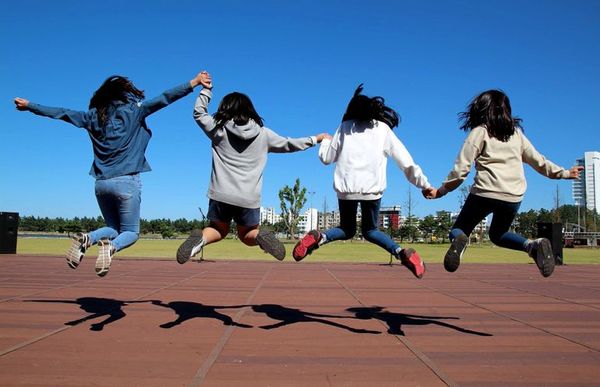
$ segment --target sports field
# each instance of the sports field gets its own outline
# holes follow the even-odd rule
[[[371,243],[359,241],[331,243],[321,248],[304,260],[308,262],[375,262],[382,263],[389,262],[390,258],[389,254]],[[174,259],[176,250],[183,240],[179,239],[166,240],[140,239],[135,245],[118,253],[116,259]],[[204,252],[204,259],[274,260],[271,256],[265,254],[257,247],[247,247],[238,240],[226,239],[220,242],[207,246]],[[490,244],[479,245],[475,244],[468,247],[464,257],[464,262],[481,263],[532,263],[524,253],[496,247]],[[19,238],[18,243],[17,253],[28,255],[64,255],[70,244],[70,239]],[[596,248],[563,249],[564,264],[600,264],[600,249]],[[419,244],[402,244],[403,247],[411,247],[417,250],[424,261],[428,263],[441,263],[449,244]],[[286,260],[291,260],[291,252],[295,242],[285,242],[287,252]],[[92,247],[89,251],[88,255],[92,256],[96,254],[96,247]]]

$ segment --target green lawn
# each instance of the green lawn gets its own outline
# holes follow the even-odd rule
[[[317,250],[305,260],[313,262],[389,262],[389,254],[378,247],[367,242],[353,241],[331,243]],[[204,250],[204,259],[233,259],[272,260],[275,259],[264,253],[257,247],[249,247],[236,240],[228,239],[208,246]],[[176,250],[183,240],[162,240],[140,239],[135,245],[118,253],[117,258],[153,258],[174,259]],[[473,245],[468,248],[463,258],[465,262],[480,263],[530,263],[529,259],[524,253],[483,244],[483,246]],[[63,255],[70,245],[70,239],[18,238],[17,254],[38,255]],[[564,249],[564,262],[568,264],[600,264],[600,249],[582,248],[575,249]],[[449,244],[403,244],[403,247],[414,247],[426,263],[441,263]],[[290,242],[286,244],[287,255],[285,260],[292,260],[291,253],[294,243]],[[89,255],[95,255],[97,251],[96,247],[92,247],[89,251]]]

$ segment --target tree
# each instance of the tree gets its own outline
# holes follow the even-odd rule
[[[424,238],[429,238],[431,242],[431,238],[437,226],[437,222],[435,218],[431,215],[426,215],[421,221],[418,227],[418,228],[422,233]]]
[[[282,212],[281,217],[286,227],[289,236],[292,237],[296,235],[296,230],[299,219],[299,215],[307,200],[306,197],[307,188],[301,187],[299,178],[297,178],[293,187],[285,186],[279,191],[280,207]]]
[[[516,215],[515,222],[515,231],[520,234],[524,236],[529,238],[533,238],[537,235],[537,231],[538,213],[534,210],[528,210],[530,211],[520,213]]]
[[[444,244],[453,224],[450,212],[446,211],[438,211],[436,215],[437,225],[434,232],[437,238],[441,238]]]

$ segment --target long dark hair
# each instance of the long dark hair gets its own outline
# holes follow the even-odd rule
[[[264,125],[263,120],[256,111],[249,97],[244,94],[237,92],[233,92],[223,97],[214,116],[216,123],[216,127],[223,127],[228,120],[233,120],[236,125],[242,125],[247,124],[250,119],[257,123],[261,127]]]
[[[133,83],[126,77],[117,75],[114,75],[107,78],[95,92],[90,100],[89,109],[95,108],[97,112],[100,126],[104,126],[107,118],[107,109],[110,104],[117,101],[125,103],[134,101],[136,102],[144,99],[144,92],[135,87]]]
[[[512,116],[511,106],[508,96],[501,90],[496,89],[494,90],[488,90],[480,94],[473,99],[465,112],[459,113],[459,120],[462,121],[461,130],[468,131],[479,126],[485,126],[489,135],[505,143],[514,133],[517,127],[522,128],[521,119],[517,117]]]
[[[342,121],[352,120],[363,121],[367,121],[376,120],[384,122],[391,128],[398,126],[400,118],[396,111],[385,105],[385,99],[379,96],[373,97],[369,97],[362,94],[363,84],[360,84],[355,91],[353,96],[348,105]]]

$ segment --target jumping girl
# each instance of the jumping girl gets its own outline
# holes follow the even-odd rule
[[[468,238],[476,225],[489,214],[493,214],[489,232],[490,240],[500,247],[527,252],[534,259],[541,274],[545,277],[550,276],[554,269],[555,260],[549,240],[544,238],[529,240],[518,234],[508,231],[517,213],[526,190],[526,182],[524,174],[523,163],[527,163],[539,173],[553,179],[578,179],[581,167],[574,167],[568,170],[556,165],[548,160],[536,150],[525,136],[521,125],[522,119],[513,116],[509,99],[502,90],[488,90],[474,98],[465,112],[459,114],[462,124],[461,129],[469,133],[456,159],[454,167],[446,179],[438,189],[432,188],[423,192],[424,196],[429,199],[438,198],[455,189],[466,179],[473,163],[475,163],[476,173],[470,192],[450,232],[451,245],[444,258],[444,268],[451,273],[457,270],[468,242]]]
[[[381,198],[386,187],[386,173],[387,157],[392,156],[410,183],[422,189],[431,188],[428,180],[402,143],[391,129],[399,125],[399,115],[392,109],[386,106],[382,97],[368,97],[362,94],[362,83],[356,90],[348,105],[341,124],[332,139],[326,138],[320,146],[319,155],[321,161],[326,165],[335,162],[334,186],[338,199],[340,215],[340,226],[323,232],[312,230],[297,243],[293,251],[294,260],[299,261],[323,244],[339,240],[351,239],[356,232],[356,220],[357,206],[361,204],[362,222],[362,233],[365,239],[381,247],[391,253],[418,278],[422,278],[426,266],[413,248],[403,249],[387,235],[378,229],[378,220]]]
[[[310,137],[296,138],[284,138],[265,126],[263,120],[256,111],[249,97],[239,92],[230,93],[223,98],[214,117],[208,114],[207,107],[212,95],[212,81],[210,75],[204,71],[201,76],[202,89],[196,101],[193,117],[212,143],[212,169],[210,185],[208,192],[209,206],[207,217],[210,225],[202,230],[194,230],[189,237],[179,248],[176,255],[177,260],[181,265],[203,250],[204,246],[219,241],[227,236],[232,218],[235,221],[239,238],[245,245],[259,247],[279,260],[285,258],[285,248],[273,233],[259,230],[260,206],[263,173],[269,152],[280,153],[301,151],[311,147],[322,140],[325,134]]]
[[[144,101],[144,92],[136,87],[128,78],[117,75],[109,77],[95,92],[90,101],[88,111],[77,111],[60,108],[43,106],[21,98],[15,98],[16,108],[21,111],[29,111],[35,114],[65,121],[73,125],[87,130],[93,147],[94,158],[90,173],[95,179],[95,194],[101,211],[107,226],[88,233],[79,233],[75,235],[70,248],[67,252],[67,264],[73,269],[77,268],[86,251],[91,245],[98,244],[99,254],[95,264],[96,275],[103,276],[107,274],[115,253],[135,243],[139,237],[140,222],[141,182],[140,173],[152,170],[145,158],[145,150],[152,134],[145,121],[146,117],[190,93],[200,83],[200,73],[190,81],[166,91],[154,99]]]

